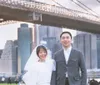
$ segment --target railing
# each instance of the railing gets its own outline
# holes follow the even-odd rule
[[[99,22],[100,24],[100,20],[99,16],[96,16],[91,14],[78,11],[65,8],[56,6],[43,3],[34,1],[24,0],[0,0],[0,5],[2,6],[9,7],[13,9],[17,9],[31,11],[33,12],[34,11],[47,14],[52,14],[60,17],[64,17],[67,18],[65,17],[69,18],[80,19],[84,21],[84,20],[87,21],[92,21],[96,23],[97,22]]]
[[[21,21],[8,20],[6,21],[4,21],[0,23],[0,26],[4,25],[17,23]]]
[[[87,70],[88,76],[88,78],[100,78],[100,69],[89,69]]]

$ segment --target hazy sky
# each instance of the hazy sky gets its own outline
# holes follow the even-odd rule
[[[21,27],[20,26],[20,23],[18,23],[16,24],[2,25],[0,25],[0,49],[3,49],[5,44],[6,40],[13,40],[17,39],[17,28]],[[100,3],[99,3],[95,0],[78,0],[80,1],[90,8],[97,13],[100,14],[100,10],[99,12],[100,8]],[[79,7],[74,3],[70,0],[54,0],[59,3],[65,7],[71,9],[83,11],[85,11]],[[57,3],[53,2],[53,0],[35,0],[37,1],[44,2],[49,4],[53,4],[53,5]],[[76,32],[77,31],[72,31],[74,30],[70,31],[75,34]],[[78,1],[76,0],[72,0],[76,2]]]

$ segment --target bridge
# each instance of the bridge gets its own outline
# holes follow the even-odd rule
[[[21,21],[30,22],[38,24],[47,25],[62,27],[79,30],[81,31],[85,31],[95,33],[100,33],[100,17],[98,16],[87,13],[85,13],[78,11],[65,8],[52,5],[47,4],[29,0],[0,0],[0,20],[4,19],[3,20],[3,21],[10,20],[14,20]]]

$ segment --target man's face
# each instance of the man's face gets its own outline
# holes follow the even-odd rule
[[[63,46],[63,47],[68,48],[71,44],[72,40],[70,35],[68,33],[64,33],[61,37],[60,40]]]

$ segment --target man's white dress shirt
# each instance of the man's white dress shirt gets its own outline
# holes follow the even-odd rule
[[[69,48],[63,48],[64,50],[64,54],[66,62],[67,65],[68,63],[68,62],[70,55],[72,47],[71,45]],[[66,77],[68,77],[68,73],[66,71]]]

